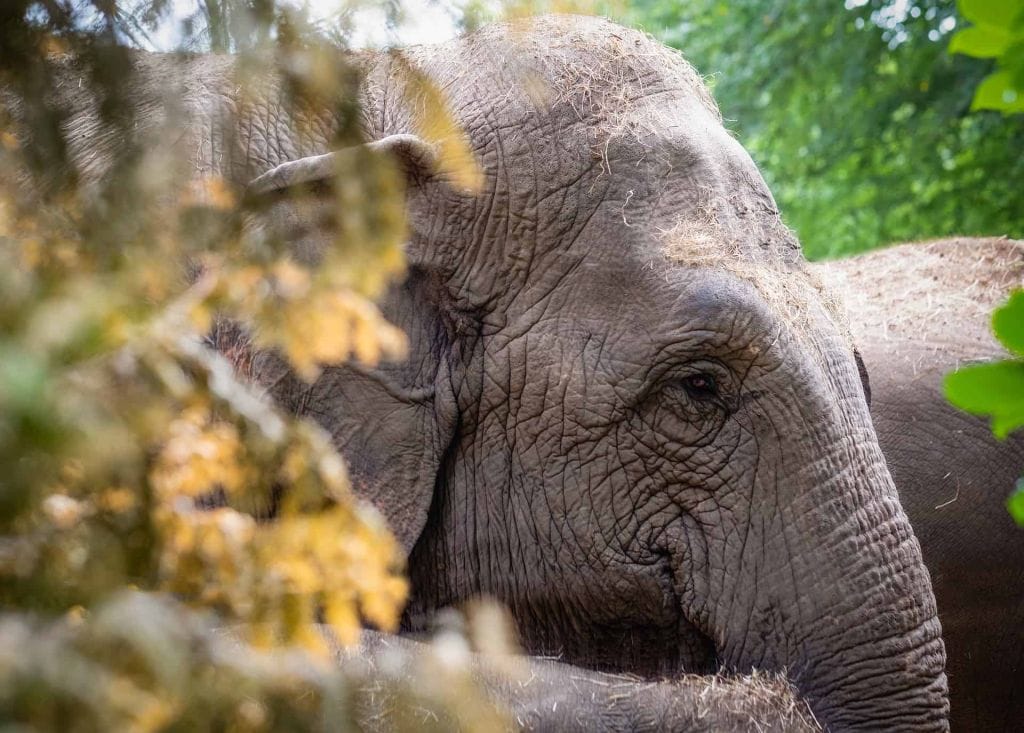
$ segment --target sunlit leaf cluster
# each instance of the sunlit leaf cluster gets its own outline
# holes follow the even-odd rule
[[[273,407],[248,378],[255,354],[272,354],[300,380],[313,380],[326,367],[353,359],[369,366],[404,355],[405,335],[384,319],[374,302],[402,271],[403,191],[393,163],[370,152],[341,156],[327,203],[302,190],[289,200],[262,198],[217,175],[195,176],[165,143],[177,138],[174,118],[148,138],[139,132],[129,78],[133,52],[122,43],[160,18],[168,3],[125,9],[114,3],[14,3],[4,7],[0,43],[0,388],[0,718],[41,730],[62,730],[73,719],[77,730],[284,730],[344,726],[345,697],[354,687],[321,663],[331,656],[331,639],[353,643],[362,624],[394,630],[407,593],[400,549],[379,515],[352,493],[344,462],[320,427]],[[332,144],[341,149],[360,143],[353,90],[356,77],[338,49],[303,31],[302,15],[251,2],[245,27],[211,16],[216,32],[243,34],[233,48],[253,47],[238,60],[238,89],[270,73],[281,79],[296,119],[308,119],[310,110],[331,110],[342,123]],[[281,205],[330,209],[317,257],[296,249],[287,232],[260,225]],[[90,148],[76,148],[68,123],[78,112],[60,101],[70,78],[95,98],[94,139],[116,139],[99,168]],[[230,644],[210,629],[231,627]],[[224,343],[211,335],[227,331],[234,335]]]
[[[997,69],[983,79],[974,93],[971,109],[987,109],[1013,113],[1024,113],[1024,0],[958,0],[958,10],[972,25],[957,32],[950,41],[949,51],[979,58],[997,59]]]
[[[270,624],[268,639],[291,640],[313,620],[321,604],[335,609],[330,618],[348,621],[340,632],[350,637],[358,622],[360,604],[375,609],[373,621],[392,628],[404,593],[394,542],[373,514],[352,499],[341,460],[314,425],[293,421],[259,400],[203,341],[210,313],[224,311],[250,329],[258,346],[280,349],[304,377],[314,377],[320,365],[357,356],[369,364],[402,353],[402,337],[355,286],[340,257],[332,258],[317,272],[294,265],[285,252],[269,257],[257,248],[248,258],[245,227],[205,227],[204,233],[219,251],[231,250],[231,264],[200,274],[190,286],[184,274],[184,252],[202,262],[188,217],[216,211],[227,221],[240,215],[228,194],[138,197],[128,213],[114,200],[87,200],[83,189],[43,203],[19,201],[19,179],[8,181],[4,269],[15,282],[9,290],[2,393],[10,464],[35,464],[8,477],[7,498],[18,510],[3,519],[22,546],[3,594],[19,603],[37,598],[26,589],[50,579],[54,605],[83,603],[127,580],[144,587],[164,588],[251,621]],[[154,556],[133,558],[138,567],[111,568],[122,535],[143,531]],[[396,273],[399,220],[378,232],[383,272]],[[251,512],[275,492],[283,496],[274,521],[257,522]],[[99,223],[99,205],[123,228],[126,217],[133,221],[128,237]],[[22,171],[15,146],[4,162],[5,171]],[[362,565],[361,584],[345,574],[345,565]],[[280,542],[272,564],[257,548]],[[112,491],[128,492],[120,503],[96,499]],[[105,530],[107,551],[95,552],[94,544]],[[294,520],[303,531],[285,531]],[[340,561],[342,571],[324,572]]]

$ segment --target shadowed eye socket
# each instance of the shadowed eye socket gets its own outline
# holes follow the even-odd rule
[[[739,382],[729,368],[716,360],[703,359],[673,366],[669,374],[663,375],[659,389],[653,393],[653,399],[645,401],[647,412],[659,431],[678,443],[693,446],[702,445],[713,438],[734,412],[734,403]]]
[[[717,380],[712,374],[701,372],[684,377],[681,381],[683,388],[692,399],[704,401],[711,401],[719,399],[720,395]]]

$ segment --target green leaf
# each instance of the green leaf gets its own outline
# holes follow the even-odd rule
[[[997,362],[968,366],[947,375],[944,381],[944,392],[947,398],[954,406],[973,414],[990,416],[992,432],[999,438],[1005,438],[1011,431],[1024,425],[1024,361],[1014,360],[1006,360]]]
[[[1024,94],[1014,88],[1012,77],[1008,71],[998,71],[986,77],[979,85],[975,93],[971,106],[972,110],[986,109],[999,110],[1006,112],[1024,112]]]
[[[1018,525],[1024,527],[1024,478],[1017,480],[1015,491],[1007,498],[1006,505],[1009,512]]]
[[[1019,90],[1024,90],[1024,36],[1021,39],[1014,42],[1002,56],[998,60],[999,67],[1011,74],[1014,87]]]
[[[1019,356],[1024,356],[1024,289],[1018,289],[1013,292],[1007,302],[993,312],[992,321],[993,331],[1002,344],[1010,351]]]
[[[1013,27],[1024,6],[1019,0],[958,0],[957,7],[961,15],[974,23],[989,25],[1005,28]]]
[[[959,53],[978,58],[992,58],[1000,56],[1004,53],[1011,43],[1011,36],[1003,29],[986,26],[974,26],[959,31],[952,38],[949,45],[949,53]]]

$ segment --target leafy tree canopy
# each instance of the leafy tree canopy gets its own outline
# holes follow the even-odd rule
[[[1015,113],[1024,112],[1024,0],[958,0],[958,9],[973,25],[958,31],[951,41],[949,48],[951,53],[960,53],[979,58],[997,58],[996,69],[982,81],[975,93],[972,109],[992,109]]]
[[[969,24],[951,0],[900,2],[892,0],[809,0],[795,5],[754,0],[693,0],[636,0],[624,17],[680,49],[711,82],[727,123],[752,154],[776,196],[786,221],[797,231],[809,257],[816,259],[858,252],[890,242],[960,234],[1024,236],[1024,211],[1020,193],[1024,186],[1024,118],[993,111],[970,112],[976,88],[994,69],[994,61],[947,53],[951,36]]]

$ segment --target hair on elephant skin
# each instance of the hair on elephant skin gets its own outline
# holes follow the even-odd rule
[[[943,375],[963,364],[1008,357],[991,333],[991,313],[1014,288],[1024,287],[1024,242],[1002,239],[954,239],[904,245],[814,267],[845,301],[855,341],[866,365],[872,389],[871,412],[881,447],[931,573],[946,644],[953,730],[1004,731],[1016,729],[1024,716],[1024,530],[1016,527],[1005,509],[1005,498],[1024,471],[1024,436],[1017,432],[1004,441],[995,440],[985,419],[961,412],[947,403],[941,391]]]
[[[417,632],[438,609],[488,594],[509,606],[527,651],[598,670],[672,679],[684,673],[784,671],[821,722],[833,730],[937,731],[948,729],[944,649],[930,579],[877,442],[848,330],[808,269],[756,167],[729,133],[700,77],[681,56],[644,35],[595,18],[553,16],[495,25],[448,44],[357,56],[362,130],[367,143],[398,160],[406,179],[408,277],[384,299],[384,312],[410,336],[409,359],[377,368],[330,366],[310,385],[289,374],[273,354],[252,354],[249,371],[281,405],[320,421],[349,462],[357,489],[380,509],[407,551],[413,593],[403,625]],[[255,103],[234,104],[229,57],[145,58],[139,61],[142,99],[172,90],[192,123],[181,144],[196,171],[218,173],[277,201],[267,224],[292,241],[298,256],[315,260],[329,239],[279,195],[297,186],[331,187],[334,119],[324,112],[301,141],[280,105],[280,82],[265,78]],[[440,89],[483,174],[479,191],[466,190],[446,172],[436,145],[418,137],[426,104],[409,71]],[[94,171],[106,141],[92,141],[79,156]]]

